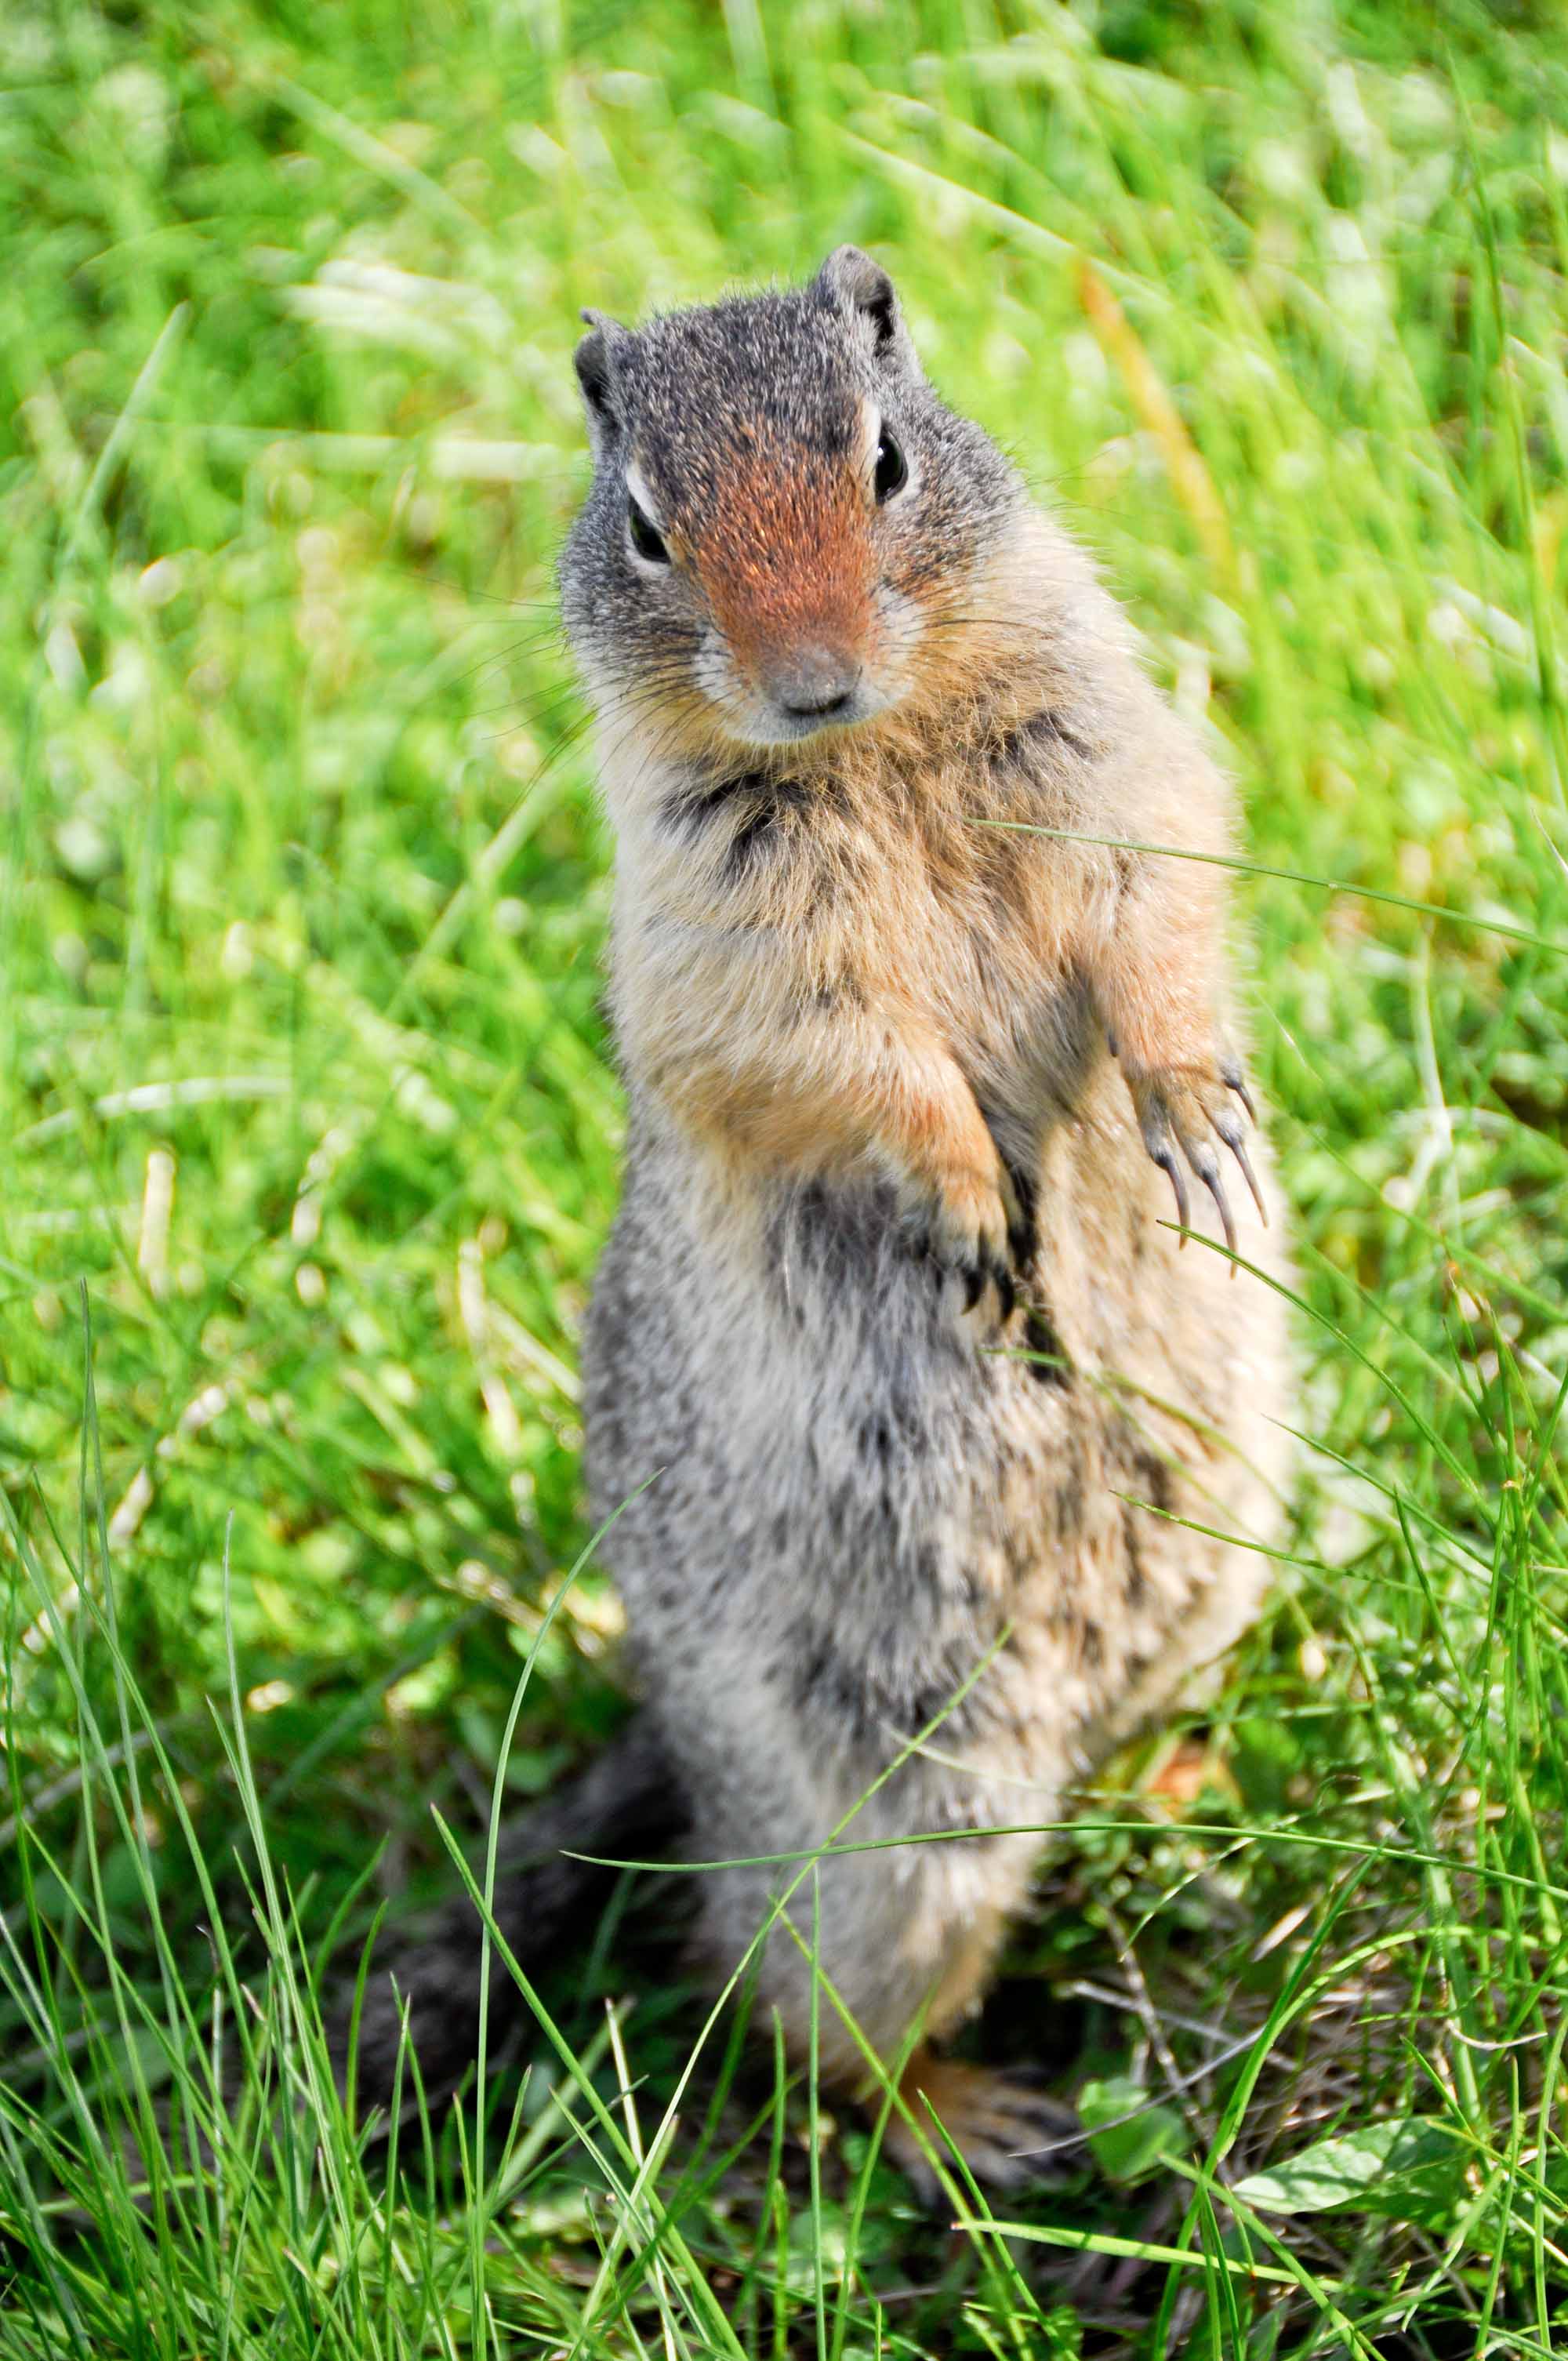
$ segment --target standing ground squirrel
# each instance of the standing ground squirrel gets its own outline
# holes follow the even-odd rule
[[[1122,612],[982,430],[948,410],[925,381],[885,272],[844,247],[806,287],[675,313],[634,333],[598,316],[576,355],[596,470],[560,567],[565,622],[597,708],[602,791],[618,836],[610,994],[630,1108],[624,1200],[598,1275],[584,1350],[589,1495],[630,1612],[645,1703],[622,1744],[529,1827],[496,1915],[520,1950],[552,1938],[581,1876],[556,1849],[613,1850],[676,1826],[698,1890],[704,1960],[727,1973],[793,1882],[756,1973],[797,2060],[810,2040],[812,1917],[819,1934],[818,2055],[825,2083],[861,2096],[919,2026],[903,2093],[927,2101],[976,2171],[1005,2180],[1040,2131],[1034,2093],[929,2048],[978,2003],[1063,1791],[1245,1626],[1261,1593],[1266,1545],[1277,1528],[1291,1372],[1279,1292],[1207,1243],[1179,1252],[1190,1172],[1245,1262],[1287,1270],[1233,1172],[1258,1196],[1243,1137],[1247,1092],[1229,1033],[1224,888],[1231,796],[1201,743],[1146,677]],[[421,2051],[462,2052],[477,1995],[471,1917],[400,1971]],[[396,2023],[384,1985],[370,1993],[366,2037],[383,2062]],[[850,1845],[802,1877],[798,1860],[841,1828]],[[893,2152],[918,2170],[917,2144],[895,2114]]]

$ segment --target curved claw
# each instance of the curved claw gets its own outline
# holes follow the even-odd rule
[[[1150,1150],[1153,1159],[1168,1174],[1171,1181],[1176,1200],[1179,1229],[1185,1235],[1190,1226],[1190,1204],[1185,1183],[1176,1154],[1168,1141]],[[1184,1235],[1179,1240],[1179,1246],[1185,1246]]]
[[[1267,1227],[1268,1216],[1264,1197],[1247,1155],[1245,1141],[1238,1129],[1233,1137],[1231,1129],[1217,1124],[1216,1129],[1238,1164],[1248,1187],[1263,1224]]]
[[[1255,1107],[1246,1082],[1244,1071],[1238,1060],[1230,1057],[1220,1066],[1221,1082],[1239,1097],[1250,1121],[1255,1126],[1257,1119]]]
[[[1218,1162],[1212,1152],[1205,1147],[1200,1151],[1191,1153],[1190,1159],[1196,1172],[1215,1202],[1221,1220],[1228,1251],[1234,1256],[1237,1243],[1234,1221],[1223,1187]],[[1232,1263],[1233,1276],[1235,1266]]]
[[[1171,1180],[1182,1233],[1190,1227],[1188,1195],[1182,1171],[1183,1163],[1197,1176],[1215,1203],[1234,1274],[1238,1235],[1223,1181],[1221,1160],[1212,1141],[1215,1137],[1234,1156],[1265,1226],[1268,1213],[1246,1149],[1241,1109],[1221,1095],[1215,1082],[1233,1093],[1249,1115],[1255,1112],[1238,1060],[1228,1056],[1217,1068],[1181,1070],[1140,1078],[1132,1090],[1146,1151]]]
[[[1013,1270],[1004,1258],[982,1248],[974,1261],[956,1266],[963,1283],[963,1309],[966,1314],[973,1311],[980,1302],[988,1284],[993,1285],[998,1295],[1000,1323],[1004,1325],[1012,1315],[1017,1301],[1016,1283]]]

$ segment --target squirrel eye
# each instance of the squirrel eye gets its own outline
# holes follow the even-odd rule
[[[882,428],[876,450],[873,480],[876,500],[879,505],[884,503],[902,489],[908,479],[907,465],[901,449],[885,426]]]
[[[638,555],[651,563],[668,566],[671,562],[670,553],[663,539],[635,498],[628,494],[628,525],[631,544]]]

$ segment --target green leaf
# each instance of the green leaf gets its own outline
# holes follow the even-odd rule
[[[1090,2146],[1100,2169],[1113,2180],[1130,2181],[1146,2175],[1183,2141],[1183,2120],[1171,2107],[1151,2100],[1146,2088],[1129,2077],[1115,2076],[1086,2083],[1079,2100],[1080,2116],[1091,2135]]]
[[[1431,2118],[1402,2117],[1374,2123],[1315,2144],[1277,2167],[1251,2176],[1237,2183],[1234,2193],[1240,2201],[1261,2211],[1294,2214],[1345,2208],[1428,2225],[1450,2213],[1462,2193],[1465,2148],[1453,2129]]]

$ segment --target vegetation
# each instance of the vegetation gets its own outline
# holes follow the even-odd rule
[[[0,2357],[806,2354],[1545,2356],[1568,2345],[1565,1374],[1568,1370],[1568,859],[1563,678],[1552,637],[1567,575],[1568,42],[1550,8],[1011,1],[704,2],[10,0],[0,114],[0,1602],[5,1664],[0,1903]],[[585,1757],[620,1717],[615,1600],[582,1554],[574,1338],[615,1192],[620,1108],[596,1003],[609,857],[552,603],[551,558],[584,478],[569,353],[583,302],[626,314],[814,263],[849,236],[889,260],[937,381],[1005,438],[1136,608],[1160,670],[1223,744],[1249,817],[1237,897],[1255,951],[1256,1064],[1300,1250],[1302,1491],[1275,1603],[1208,1708],[1117,1762],[1060,1839],[979,2042],[1044,2064],[1084,2114],[1056,2181],[989,2213],[960,2181],[935,2222],[852,2125],[695,1997],[642,1888],[544,1989],[525,2069],[385,2153],[355,2144],[331,2091],[319,2037],[326,1960],[351,1971],[378,1897],[448,1889],[488,1824]]]

